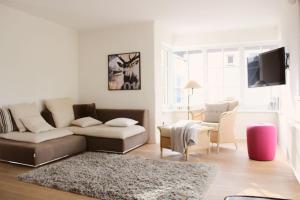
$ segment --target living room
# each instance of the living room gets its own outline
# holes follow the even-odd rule
[[[300,3],[296,0],[236,0],[222,1],[194,0],[188,1],[106,0],[0,0],[0,71],[2,75],[0,81],[0,108],[5,111],[0,121],[0,192],[0,199],[127,199],[245,199],[249,196],[284,199],[300,199],[300,139],[299,135],[300,111],[300,29]],[[270,84],[257,85],[255,81],[251,84],[249,67],[256,63],[251,58],[263,59],[275,55],[280,60],[281,80]],[[180,132],[196,141],[194,145],[180,143],[176,152],[176,132]],[[197,133],[175,130],[182,121],[192,126],[199,125]],[[34,115],[50,133],[35,129],[36,124],[29,120]],[[267,129],[271,135],[266,139],[255,135]],[[208,120],[209,109],[218,115],[216,120]],[[272,158],[260,157],[265,150]],[[273,68],[268,74],[277,74]],[[89,121],[79,120],[88,117]],[[11,119],[9,123],[3,119]],[[124,84],[128,78],[128,85]],[[58,175],[55,170],[63,174]]]

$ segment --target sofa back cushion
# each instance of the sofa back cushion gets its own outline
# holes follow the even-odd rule
[[[73,107],[75,119],[79,119],[81,118],[88,117],[97,118],[96,110],[96,106],[95,103],[91,103],[93,104],[77,104],[73,105]]]
[[[230,105],[227,103],[217,103],[215,104],[205,104],[204,121],[207,122],[214,123],[218,123],[220,119],[220,115],[224,112],[228,111],[228,107]]]
[[[11,115],[8,109],[6,108],[0,108],[0,133],[8,133],[14,131],[13,120]]]
[[[54,127],[53,127],[45,121],[43,117],[40,115],[41,116],[37,116],[31,117],[21,118],[21,120],[26,128],[31,132],[34,133],[39,133],[49,131],[55,129]]]
[[[59,128],[65,127],[69,126],[74,119],[75,119],[74,114],[73,108],[74,102],[71,98],[61,98],[59,99],[53,99],[47,100],[46,99],[45,104],[47,108],[51,113],[56,127]]]
[[[42,117],[44,118],[46,122],[50,124],[51,126],[56,127],[52,114],[46,107],[41,113]]]
[[[22,124],[21,118],[31,117],[40,116],[40,114],[37,105],[34,103],[25,103],[21,104],[18,104],[9,106],[9,108],[16,124],[20,132],[24,132],[27,130],[23,123]]]

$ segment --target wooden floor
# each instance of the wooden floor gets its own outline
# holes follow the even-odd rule
[[[297,181],[290,168],[279,151],[275,160],[268,162],[261,162],[249,160],[247,156],[246,148],[244,143],[240,143],[237,152],[234,148],[234,145],[227,145],[222,147],[218,155],[214,149],[208,156],[205,151],[192,153],[189,158],[189,162],[199,162],[216,164],[219,170],[207,194],[206,200],[223,200],[226,195],[242,194],[251,195],[256,195],[287,198],[296,200],[300,200],[300,185]],[[5,163],[0,163],[0,199],[11,200],[40,200],[45,199],[49,200],[92,199],[87,197],[38,186],[18,181],[15,177],[19,174],[33,169],[29,168]],[[129,153],[129,154],[142,156],[155,159],[160,159],[159,145],[146,145]],[[164,149],[164,159],[185,162],[183,156]]]

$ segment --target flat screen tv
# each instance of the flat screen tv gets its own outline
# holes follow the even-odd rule
[[[247,58],[248,74],[248,86],[249,88],[258,87],[281,85],[286,83],[285,72],[286,72],[285,55],[285,51],[284,47],[277,49],[259,54],[258,56]]]

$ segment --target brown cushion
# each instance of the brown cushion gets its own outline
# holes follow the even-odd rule
[[[88,117],[97,118],[96,110],[96,106],[95,103],[91,103],[93,104],[77,104],[73,105],[74,115],[75,115],[75,119],[83,118],[84,117]]]
[[[13,131],[19,131],[15,121],[12,115],[10,109],[9,112],[11,116],[13,125]]]
[[[52,114],[46,107],[41,113],[42,116],[51,126],[56,127],[55,124]]]

